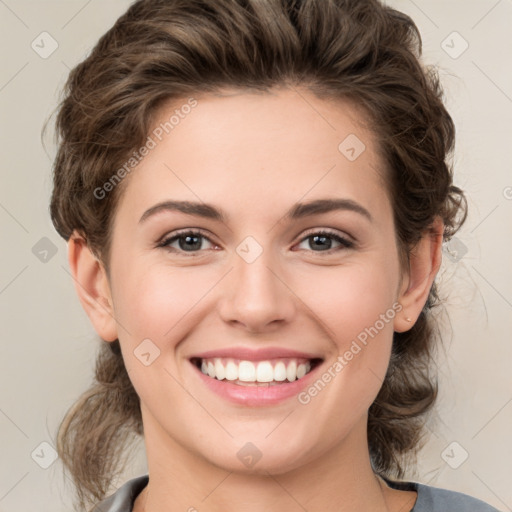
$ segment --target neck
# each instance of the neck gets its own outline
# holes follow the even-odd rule
[[[170,512],[233,512],[259,512],[263,510],[270,512],[316,510],[327,512],[346,512],[356,510],[360,512],[386,512],[398,510],[406,512],[412,509],[417,493],[391,490],[374,473],[371,467],[366,438],[366,428],[355,428],[338,446],[298,467],[282,472],[268,469],[262,464],[258,464],[250,471],[230,470],[215,465],[205,457],[186,449],[150,422],[145,428],[146,449],[150,479],[148,485],[135,501],[134,512],[156,512],[163,510]]]

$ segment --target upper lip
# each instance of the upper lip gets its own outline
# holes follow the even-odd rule
[[[271,347],[255,349],[244,347],[233,347],[207,351],[196,354],[189,359],[198,358],[204,359],[219,358],[230,358],[243,360],[256,361],[280,358],[292,358],[315,359],[323,359],[317,354],[308,353],[295,350],[291,350],[278,347]]]

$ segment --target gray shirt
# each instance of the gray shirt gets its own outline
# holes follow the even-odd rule
[[[409,512],[499,512],[498,510],[483,502],[465,494],[433,487],[422,484],[409,482],[394,482],[388,481],[388,485],[394,489],[416,491],[417,493],[417,499],[413,509]],[[149,475],[144,475],[128,481],[112,495],[101,502],[97,505],[93,512],[132,512],[135,499],[147,484],[149,480]]]

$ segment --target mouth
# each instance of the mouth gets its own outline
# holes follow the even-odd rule
[[[199,383],[211,393],[237,406],[248,407],[264,407],[277,405],[295,397],[315,379],[324,360],[318,353],[308,353],[278,346],[253,348],[246,346],[232,346],[208,351],[190,356],[189,360]]]
[[[301,380],[323,362],[323,358],[283,357],[256,361],[223,357],[211,357],[205,358],[193,357],[189,360],[202,374],[214,380],[244,387],[260,387],[285,386],[290,383]]]

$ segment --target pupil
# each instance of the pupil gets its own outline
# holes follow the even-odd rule
[[[200,237],[187,235],[180,240],[180,248],[184,250],[199,249],[201,245],[200,240],[198,243],[198,241]],[[181,240],[185,239],[186,243],[182,245]],[[196,240],[195,245],[194,243],[190,244],[189,242],[195,240]]]
[[[328,240],[330,241],[331,240],[327,237],[322,235],[315,235],[314,237],[313,235],[314,242],[316,247],[320,247],[322,243],[327,243],[324,241]],[[330,247],[330,245],[331,244],[329,243],[327,248],[328,250]],[[320,244],[316,243],[320,240],[321,241]]]

